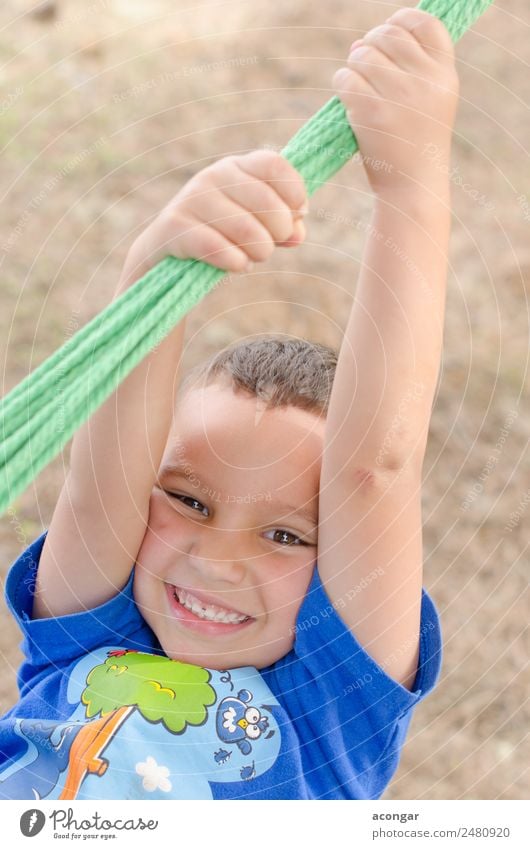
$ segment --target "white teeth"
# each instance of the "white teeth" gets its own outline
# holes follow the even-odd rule
[[[176,588],[175,595],[179,603],[199,617],[206,620],[231,624],[237,624],[242,622],[250,617],[225,610],[217,607],[211,604],[205,605],[192,595],[183,590]]]

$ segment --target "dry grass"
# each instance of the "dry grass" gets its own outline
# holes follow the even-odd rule
[[[15,235],[2,257],[2,357],[5,392],[70,336],[73,318],[82,324],[106,305],[131,240],[192,173],[221,155],[284,142],[330,95],[330,80],[353,39],[401,4],[331,0],[324,4],[247,2],[191,4],[173,0],[94,0],[84,6],[49,2],[49,15],[28,15],[32,3],[10,1],[2,9],[3,102],[0,131],[3,207],[2,244]],[[530,82],[528,71],[529,9],[524,0],[513,0],[492,8],[457,47],[462,97],[457,121],[453,160],[468,187],[453,186],[454,215],[444,357],[425,466],[424,509],[425,584],[441,612],[445,647],[442,679],[435,693],[417,710],[396,778],[385,795],[386,799],[521,799],[528,796],[527,693],[525,686],[529,509],[523,501],[530,487],[528,366],[530,258],[529,223],[518,197],[530,197],[527,137]],[[259,273],[219,287],[191,314],[184,368],[236,337],[278,329],[338,345],[354,292],[364,237],[360,230],[319,217],[319,207],[365,221],[372,203],[360,165],[347,167],[313,198],[305,246],[295,251],[279,251]],[[49,524],[68,460],[67,449],[13,505],[13,514],[0,520],[2,573],[29,542]],[[20,659],[17,630],[4,605],[1,614],[1,711],[16,700],[15,671]],[[497,443],[510,411],[517,412],[491,472],[482,480],[483,490],[462,509]],[[506,528],[514,511],[521,514],[512,530]]]

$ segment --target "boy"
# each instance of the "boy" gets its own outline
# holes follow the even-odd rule
[[[421,471],[441,353],[450,214],[448,169],[435,168],[422,153],[433,142],[448,162],[458,89],[452,42],[443,24],[426,12],[403,8],[356,43],[334,82],[358,141],[376,203],[355,300],[336,367],[333,352],[323,346],[278,337],[228,349],[188,376],[175,405],[174,385],[185,329],[182,321],[74,437],[70,471],[49,528],[12,567],[7,584],[8,601],[24,632],[26,660],[19,673],[21,700],[0,722],[0,796],[7,798],[89,799],[100,798],[379,798],[394,772],[413,708],[435,685],[441,661],[437,611],[422,588]],[[304,240],[305,187],[299,174],[276,153],[259,151],[220,160],[194,177],[161,212],[130,250],[118,291],[123,291],[166,254],[202,258],[229,272],[244,271],[250,262],[266,260],[276,245],[293,246]]]

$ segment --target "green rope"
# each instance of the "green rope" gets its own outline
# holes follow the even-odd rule
[[[181,260],[169,255],[153,268],[71,338],[0,401],[0,420],[2,439],[0,446],[0,514],[14,500],[49,461],[55,457],[76,431],[116,388],[127,375],[214,286],[227,272],[196,259]],[[309,197],[359,150],[342,102],[334,96],[300,129],[281,153],[303,176]],[[493,0],[422,0],[417,7],[441,18],[455,42],[489,6]]]

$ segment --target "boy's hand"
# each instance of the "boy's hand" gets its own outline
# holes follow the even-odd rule
[[[334,88],[346,108],[349,120],[357,139],[369,181],[374,192],[380,194],[397,189],[413,189],[416,183],[427,184],[439,182],[442,168],[435,166],[427,153],[436,151],[438,162],[448,163],[459,88],[459,81],[455,66],[453,45],[449,32],[439,19],[424,11],[408,8],[398,10],[383,24],[372,29],[361,39],[353,43],[346,67],[339,69],[333,78]]]
[[[276,245],[289,247],[299,244],[306,236],[301,216],[306,213],[307,194],[303,178],[285,158],[273,151],[258,150],[242,155],[227,156],[202,170],[189,180],[134,243],[128,255],[120,283],[130,284],[167,255],[200,259],[232,273],[248,270],[252,263],[267,260]]]

